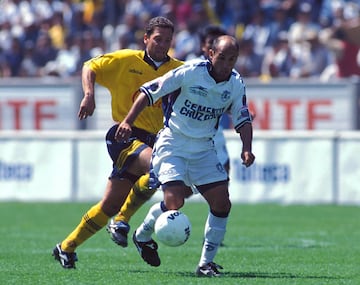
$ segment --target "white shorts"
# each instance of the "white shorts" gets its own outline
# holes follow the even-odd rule
[[[221,128],[219,128],[216,134],[213,139],[214,141],[216,151],[220,162],[224,165],[229,162],[229,156],[226,145],[226,141],[224,136],[223,129]]]
[[[183,181],[187,186],[196,185],[202,185],[215,182],[223,181],[228,179],[227,173],[220,162],[216,153],[212,139],[196,139],[185,137],[181,134],[172,132],[169,128],[165,128],[160,132],[153,150],[152,166],[157,177],[162,184],[172,181]]]

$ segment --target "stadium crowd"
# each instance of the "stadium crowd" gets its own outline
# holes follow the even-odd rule
[[[183,61],[199,56],[199,33],[206,25],[213,24],[221,25],[230,35],[234,35],[242,43],[236,67],[243,77],[258,77],[264,79],[280,77],[299,78],[317,77],[325,81],[335,78],[345,78],[360,75],[360,0],[206,0],[77,0],[11,0],[1,0],[0,8],[0,77],[21,77],[54,76],[64,77],[79,76],[83,62],[97,55],[118,49],[129,48],[143,48],[143,26],[152,16],[165,16],[174,22],[176,29],[171,55]]]

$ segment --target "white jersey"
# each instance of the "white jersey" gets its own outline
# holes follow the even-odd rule
[[[208,71],[212,64],[206,60],[197,60],[185,63],[184,65],[167,73],[161,77],[144,84],[140,89],[146,94],[151,106],[160,98],[163,97],[164,119],[164,124],[172,130],[190,138],[213,138],[216,133],[221,115],[228,111],[232,114],[232,118],[235,130],[238,130],[245,123],[251,121],[246,99],[245,85],[239,73],[235,70],[233,70],[229,80],[218,83],[211,77]]]

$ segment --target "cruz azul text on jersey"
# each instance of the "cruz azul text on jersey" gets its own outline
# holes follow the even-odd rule
[[[203,121],[212,119],[217,118],[223,114],[224,112],[224,108],[217,108],[209,107],[202,105],[201,105],[194,103],[192,103],[189,99],[185,100],[184,105],[180,110],[180,114],[181,114],[190,118],[197,119],[195,120]]]

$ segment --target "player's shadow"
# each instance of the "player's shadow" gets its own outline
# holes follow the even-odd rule
[[[223,271],[221,275],[225,278],[245,278],[243,279],[249,278],[247,279],[253,278],[274,279],[333,279],[333,280],[337,279],[341,279],[342,278],[331,276],[320,276],[302,275],[298,275],[289,273],[279,272],[275,273],[259,272],[231,272]],[[190,277],[194,277],[194,273],[188,272],[177,272],[175,273],[177,276]]]
[[[320,279],[331,280],[340,280],[345,278],[338,277],[332,276],[316,275],[318,276],[310,275],[300,275],[290,273],[280,272],[273,273],[263,272],[238,272],[222,271],[222,278],[237,278],[250,279],[254,278],[273,279],[315,279],[322,280]],[[195,276],[194,272],[185,272],[171,272],[170,274],[177,275],[175,276],[194,278]],[[130,272],[139,273],[139,272],[146,273],[150,272],[152,270],[130,270]],[[169,275],[169,271],[161,271],[161,274]]]

